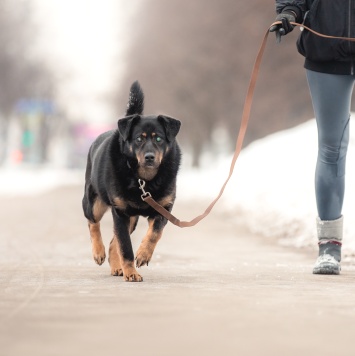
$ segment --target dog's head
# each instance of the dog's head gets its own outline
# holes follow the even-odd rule
[[[137,163],[137,171],[139,178],[149,181],[155,177],[164,158],[174,144],[176,136],[180,130],[181,122],[175,119],[164,115],[154,116],[131,115],[127,117],[123,118],[118,121],[118,128],[123,144],[123,152],[128,156],[135,159]]]

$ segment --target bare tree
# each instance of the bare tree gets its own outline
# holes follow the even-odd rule
[[[182,120],[183,124],[180,140],[193,151],[193,164],[198,166],[201,153],[210,143],[212,133],[216,127],[222,125],[227,129],[230,136],[230,142],[234,142],[240,122],[243,105],[254,60],[262,37],[275,16],[273,3],[262,0],[253,0],[238,2],[231,0],[195,0],[188,2],[182,2],[178,0],[152,0],[142,2],[136,18],[132,22],[129,32],[131,45],[126,58],[126,75],[117,90],[120,94],[117,106],[120,111],[125,100],[126,92],[130,82],[137,79],[141,82],[147,97],[146,112],[154,112],[163,111]],[[273,36],[269,41],[262,68],[252,112],[252,117],[246,139],[247,143],[275,131],[290,127],[313,116],[306,82],[302,67],[302,59],[295,49],[295,35],[292,34],[277,47]]]
[[[10,0],[0,0],[0,45],[1,49],[0,54],[0,140],[3,144],[0,148],[0,165],[5,157],[5,151],[7,140],[7,135],[10,117],[20,99],[47,99],[53,96],[54,92],[53,82],[49,73],[45,66],[34,54],[32,50],[36,34],[35,28],[31,21],[31,2],[27,0],[21,0],[14,2]]]

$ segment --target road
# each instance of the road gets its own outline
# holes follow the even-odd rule
[[[311,274],[314,252],[295,250],[281,246],[251,234],[243,227],[240,218],[238,224],[218,213],[218,203],[212,214],[197,226],[183,230],[169,224],[149,266],[139,270],[145,281],[141,283],[124,282],[122,278],[110,276],[108,262],[98,267],[92,259],[89,235],[86,222],[81,211],[82,187],[64,187],[37,197],[1,198],[0,265],[0,356],[63,356],[120,355],[125,356],[216,355],[355,355],[355,266],[343,265],[341,276],[317,276]],[[206,205],[194,202],[188,204],[177,201],[174,213],[185,221],[202,212]],[[108,213],[101,224],[106,248],[112,236],[112,223]],[[146,228],[146,222],[141,219],[132,239],[136,251]]]

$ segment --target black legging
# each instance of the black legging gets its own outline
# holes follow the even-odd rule
[[[335,75],[316,72],[307,70],[307,77],[318,128],[318,155],[315,176],[315,190],[318,213],[320,220],[333,220],[337,219],[341,216],[344,196],[345,182],[345,168],[347,149],[349,141],[349,124],[351,99],[355,77],[350,75]]]

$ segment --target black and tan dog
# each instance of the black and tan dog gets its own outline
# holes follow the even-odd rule
[[[142,276],[136,272],[134,259],[138,268],[148,263],[152,257],[155,247],[161,236],[167,220],[158,213],[142,200],[138,180],[146,181],[145,191],[150,192],[155,200],[169,211],[172,209],[176,194],[176,178],[180,163],[181,153],[175,138],[179,131],[181,123],[177,120],[163,115],[155,116],[143,116],[144,96],[139,83],[135,82],[131,87],[126,116],[118,121],[118,130],[113,130],[100,135],[91,146],[88,156],[86,171],[85,194],[82,202],[84,214],[88,221],[92,245],[93,258],[100,266],[104,261],[106,256],[100,230],[100,221],[107,210],[111,208],[114,225],[114,235],[109,248],[109,261],[112,275],[122,275],[126,281],[142,281]],[[130,235],[135,229],[139,216],[148,217],[149,228],[134,258]]]

